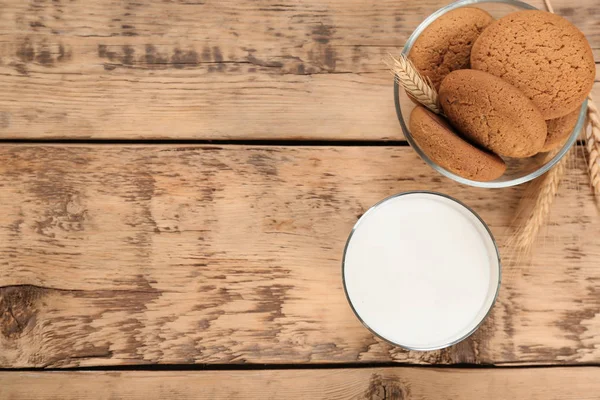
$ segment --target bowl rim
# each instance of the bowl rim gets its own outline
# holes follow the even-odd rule
[[[501,287],[502,279],[502,262],[498,244],[494,236],[486,222],[482,219],[478,213],[461,201],[449,195],[435,191],[425,190],[410,190],[412,191],[401,192],[387,197],[371,206],[357,221],[354,225],[348,237],[344,248],[341,266],[342,270],[342,280],[345,297],[352,311],[364,327],[377,337],[389,344],[411,351],[432,351],[447,348],[465,340],[478,330],[490,314],[497,301]],[[414,195],[416,194],[423,194],[445,198],[457,204],[462,207],[479,221],[485,229],[494,247],[496,256],[497,264],[498,280],[495,290],[494,296],[488,308],[482,317],[472,329],[460,337],[442,345],[427,347],[421,347],[409,346],[397,343],[383,336],[369,326],[358,313],[353,304],[349,294],[346,282],[345,269],[347,253],[351,240],[365,217],[389,201],[399,197]]]
[[[546,173],[562,159],[576,142],[580,132],[584,126],[587,110],[587,97],[582,104],[576,125],[567,140],[554,156],[539,168],[523,176],[513,179],[500,181],[496,180],[486,182],[476,181],[459,176],[447,170],[430,159],[421,149],[413,138],[403,117],[400,102],[400,87],[396,79],[394,79],[394,98],[396,113],[406,140],[419,156],[431,167],[439,173],[459,183],[475,187],[484,188],[502,188],[516,186],[530,181]],[[401,54],[407,56],[417,38],[432,22],[445,13],[464,6],[483,3],[502,3],[518,7],[527,10],[537,10],[537,8],[529,4],[516,0],[458,0],[439,9],[430,15],[415,29],[406,42],[402,50]]]

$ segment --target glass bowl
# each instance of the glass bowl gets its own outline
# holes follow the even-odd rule
[[[475,187],[490,188],[498,188],[515,186],[537,178],[552,168],[568,151],[575,143],[579,133],[584,125],[587,108],[587,99],[582,105],[576,126],[562,147],[549,153],[541,153],[529,158],[503,158],[507,166],[506,172],[498,179],[487,182],[475,181],[458,176],[432,161],[415,142],[407,126],[410,115],[416,105],[399,86],[395,80],[394,85],[394,98],[397,115],[405,137],[411,146],[426,163],[441,174],[457,182]],[[415,30],[407,41],[401,53],[407,55],[416,40],[426,27],[442,15],[457,8],[470,5],[474,5],[489,12],[496,19],[509,13],[525,9],[537,9],[524,2],[512,0],[459,0],[438,10],[425,19]]]

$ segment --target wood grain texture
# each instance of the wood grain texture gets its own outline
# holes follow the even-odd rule
[[[0,132],[0,138],[87,138],[120,139],[162,138],[245,139],[401,139],[402,135],[393,106],[391,78],[380,60],[388,52],[398,52],[415,27],[431,12],[446,4],[448,0],[384,0],[366,3],[362,0],[346,0],[172,1],[68,0],[40,1],[5,0],[0,13]],[[596,0],[554,0],[556,9],[579,26],[588,36],[598,57],[600,30],[591,15],[598,15],[600,9]],[[533,5],[543,7],[543,0],[534,0]],[[600,99],[600,88],[598,84],[593,90]]]
[[[597,399],[600,392],[600,367],[572,367],[566,368],[447,369],[399,368],[240,371],[114,372],[0,372],[0,398],[7,400],[20,399],[143,399],[290,399],[339,400],[343,399],[370,400],[422,400],[426,399],[503,400],[578,400]]]
[[[522,189],[484,190],[460,186],[434,173],[407,147],[303,147],[111,146],[35,146],[7,145],[0,148],[0,292],[0,367],[63,367],[167,363],[319,363],[396,361],[414,363],[575,364],[600,362],[600,216],[588,189],[585,166],[572,167],[553,207],[550,225],[545,229],[531,265],[506,266],[498,302],[484,326],[468,340],[447,350],[421,353],[399,350],[373,337],[353,315],[343,293],[340,268],[343,246],[353,224],[375,202],[400,191],[423,189],[445,192],[473,207],[491,227],[498,240],[503,243]]]

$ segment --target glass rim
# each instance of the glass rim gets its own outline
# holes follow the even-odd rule
[[[454,345],[466,339],[479,329],[479,328],[488,317],[496,302],[499,294],[502,278],[502,264],[498,245],[489,227],[477,212],[459,200],[446,194],[438,192],[425,190],[414,190],[399,193],[389,196],[371,206],[357,221],[354,225],[348,237],[343,251],[342,264],[342,280],[345,296],[354,314],[365,328],[366,328],[374,335],[387,343],[407,350],[416,351],[431,351],[443,349]],[[488,235],[494,247],[497,263],[498,281],[496,286],[494,295],[488,309],[474,327],[465,334],[460,337],[442,345],[429,347],[419,347],[404,345],[393,341],[383,336],[370,327],[363,319],[355,308],[349,295],[346,283],[345,268],[347,252],[349,245],[354,234],[366,216],[387,202],[396,198],[416,194],[426,194],[441,197],[451,201],[457,204],[474,216],[481,223]]]
[[[394,98],[396,113],[406,140],[419,156],[427,164],[439,173],[448,178],[465,185],[482,188],[504,188],[519,185],[530,181],[546,173],[561,160],[576,142],[580,132],[584,126],[587,110],[587,97],[582,104],[576,125],[568,138],[560,149],[552,158],[539,168],[523,176],[517,178],[504,181],[491,181],[485,182],[468,179],[455,174],[439,165],[428,157],[421,149],[413,138],[403,117],[400,102],[400,87],[396,79],[394,79]],[[537,10],[537,8],[529,4],[516,0],[458,0],[439,9],[430,15],[415,29],[406,42],[402,50],[401,54],[407,56],[414,43],[421,33],[435,20],[442,15],[457,8],[473,4],[488,3],[499,3],[511,5],[524,9],[533,10]]]

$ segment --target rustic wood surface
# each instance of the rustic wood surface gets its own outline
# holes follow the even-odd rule
[[[522,189],[484,190],[461,186],[437,175],[407,147],[280,147],[140,145],[127,146],[105,145],[72,146],[3,145],[0,149],[0,290],[0,367],[64,367],[167,363],[329,363],[397,361],[413,363],[573,364],[600,362],[600,213],[594,204],[581,161],[572,167],[552,209],[551,224],[545,229],[530,267],[506,265],[499,300],[483,327],[470,339],[449,349],[435,352],[408,352],[390,346],[373,337],[353,315],[343,293],[340,268],[343,245],[353,224],[368,207],[390,194],[413,189],[441,190],[473,207],[491,227],[498,240],[503,243]]]
[[[213,399],[217,398],[238,399],[284,399],[339,400],[343,399],[386,400],[460,399],[469,400],[512,400],[516,399],[539,400],[597,400],[600,392],[600,367],[574,367],[568,368],[520,368],[468,370],[462,369],[404,368],[241,371],[111,372],[0,372],[0,398],[8,400],[17,399],[107,399]]]
[[[402,134],[393,109],[391,78],[380,61],[387,52],[398,52],[414,28],[431,12],[446,4],[449,0],[382,0],[368,3],[363,0],[191,1],[52,0],[4,0],[0,14],[0,138],[73,138],[132,139],[153,138],[194,139],[402,139]],[[557,12],[572,20],[587,36],[595,50],[596,59],[600,62],[600,27],[594,17],[600,13],[598,0],[552,0]],[[531,4],[543,8],[543,0],[533,0]],[[593,91],[600,99],[600,83]]]
[[[0,399],[92,398],[421,399],[597,399],[600,392],[600,367],[581,366],[600,363],[600,205],[593,203],[580,147],[531,258],[516,259],[504,243],[523,188],[480,190],[455,184],[426,167],[408,147],[316,146],[204,146],[177,144],[180,139],[373,140],[403,139],[392,103],[391,78],[379,60],[388,52],[397,52],[424,17],[450,0],[355,0],[257,1],[127,0],[3,0],[0,9],[0,140],[172,139],[165,145],[1,144],[0,149],[0,368],[97,367],[108,370],[44,372],[0,370]],[[343,293],[340,270],[342,249],[352,225],[368,207],[390,194],[413,189],[438,190],[471,205],[489,224],[500,244],[505,266],[499,299],[482,328],[467,340],[446,350],[424,353],[404,351],[382,342],[367,331],[352,313]],[[557,12],[574,22],[588,37],[600,69],[600,3],[596,0],[552,0]],[[251,364],[335,364],[346,368],[194,371],[110,371],[111,366],[136,365],[152,369],[155,364]],[[392,362],[412,364],[492,364],[511,368],[356,368],[359,363]],[[570,367],[523,368],[519,365]],[[592,91],[600,99],[600,81]],[[530,3],[543,9],[543,0]]]

